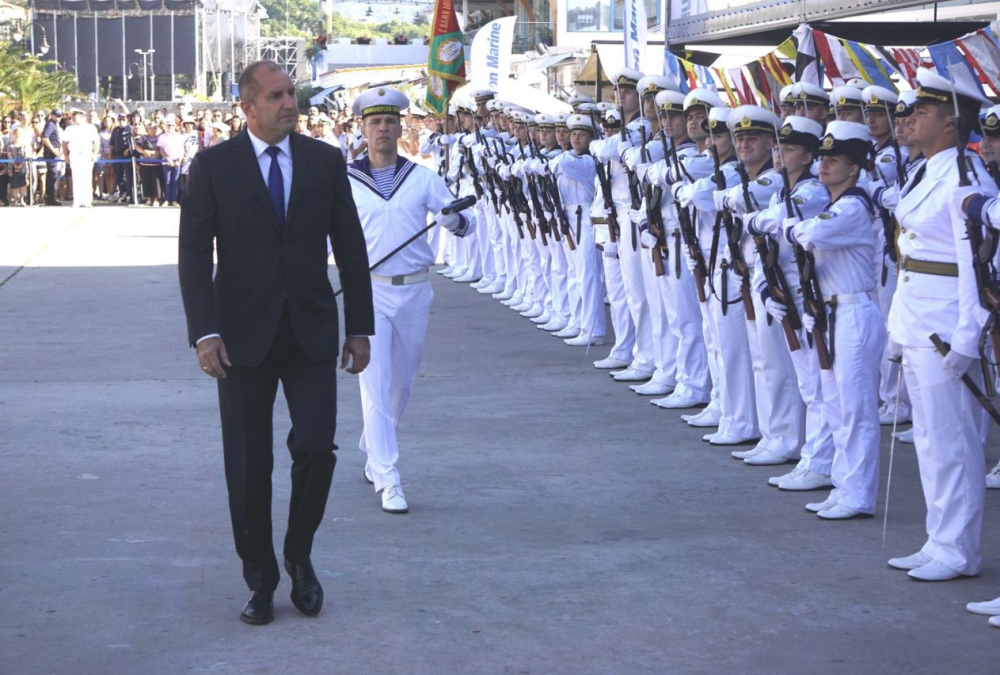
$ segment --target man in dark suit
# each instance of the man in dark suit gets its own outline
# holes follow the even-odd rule
[[[236,547],[251,594],[240,618],[250,624],[267,624],[273,619],[273,595],[280,577],[271,534],[272,417],[277,385],[282,385],[294,427],[286,442],[293,460],[290,509],[283,561],[292,581],[292,603],[306,616],[319,613],[324,595],[309,561],[314,535],[322,519],[336,461],[333,442],[336,418],[336,358],[338,354],[338,314],[327,270],[327,239],[332,245],[344,291],[345,340],[340,367],[359,374],[369,362],[369,337],[374,331],[371,283],[365,243],[341,153],[327,144],[293,133],[297,118],[295,87],[285,72],[273,62],[258,62],[245,69],[238,85],[247,121],[246,130],[231,140],[197,154],[191,166],[188,190],[182,202],[179,241],[179,275],[191,346],[196,346],[200,368],[218,381],[226,478]],[[219,260],[213,280],[213,244]]]

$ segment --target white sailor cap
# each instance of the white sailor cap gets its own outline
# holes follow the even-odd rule
[[[872,153],[873,149],[868,128],[865,124],[845,121],[833,121],[827,125],[825,134],[817,147],[818,154],[822,156],[833,155],[858,155],[867,157]]]
[[[590,132],[593,136],[595,132],[593,122],[589,116],[577,114],[568,115],[567,125],[570,130],[582,130]]]
[[[830,98],[826,91],[819,86],[809,82],[800,82],[793,85],[793,93],[797,103],[803,101],[808,104],[821,105],[829,105]]]
[[[881,110],[884,112],[890,112],[894,109],[900,97],[894,92],[884,87],[873,85],[863,88],[862,95],[864,102],[864,106],[866,110]]]
[[[567,127],[568,114],[560,112],[553,115],[555,122],[555,127]]]
[[[982,105],[991,103],[978,90],[964,82],[954,81],[926,68],[919,68],[917,72],[917,103],[926,102],[953,104],[953,93],[959,107],[969,111],[974,111],[977,115]]]
[[[458,113],[475,114],[477,110],[477,106],[472,98],[467,98],[463,97],[456,100],[456,109]]]
[[[69,113],[71,116],[79,114],[83,115],[86,113],[81,109],[77,108],[73,107],[75,108],[70,108]]]
[[[895,107],[895,117],[900,118],[909,117],[914,111],[914,106],[917,99],[917,94],[916,90],[908,90],[900,93],[898,102]]]
[[[706,88],[697,88],[690,91],[685,97],[683,103],[684,112],[686,113],[695,108],[701,108],[706,112],[715,107],[723,107],[724,103],[716,91]]]
[[[495,98],[496,92],[491,90],[485,89],[478,90],[471,91],[471,95],[476,102],[483,101],[489,101]]]
[[[600,112],[605,113],[612,110],[616,109],[613,103],[605,101],[595,104],[595,109]]]
[[[780,143],[804,146],[812,151],[823,135],[824,129],[822,125],[812,119],[802,116],[789,116],[784,121],[779,132]]]
[[[684,111],[685,95],[679,91],[665,90],[658,93],[655,98],[655,102],[659,111],[665,113],[673,113],[682,114]]]
[[[188,114],[187,114],[183,116],[182,121],[183,124],[191,123],[195,123],[195,119],[192,115]]]
[[[981,120],[983,135],[987,137],[1000,137],[1000,105],[994,105],[986,110],[984,115]]]
[[[618,111],[612,108],[604,112],[602,118],[601,122],[604,127],[608,129],[615,129],[620,128],[621,122],[621,117]]]
[[[510,117],[516,117],[522,114],[526,113],[530,114],[530,111],[523,107],[514,104],[510,104],[503,108],[504,114]]]
[[[177,123],[177,118],[175,114],[169,113],[164,117],[163,124],[168,124],[174,127]]]
[[[705,132],[713,135],[717,133],[727,133],[727,122],[731,109],[726,106],[719,106],[711,108],[706,118],[702,123],[702,128]]]
[[[332,126],[333,124],[331,118],[324,113],[320,113],[317,119],[318,123]],[[390,114],[388,113],[371,113],[374,114]]]
[[[578,112],[583,113],[589,113],[598,110],[597,105],[598,104],[583,102],[574,107]]]
[[[427,117],[427,112],[415,106],[408,111],[411,116],[422,118]]]
[[[637,70],[628,67],[624,67],[619,69],[610,75],[610,82],[616,87],[637,87],[638,83],[643,77],[643,73]]]
[[[845,85],[854,87],[862,91],[868,85],[867,81],[860,77],[849,78],[845,83]]]
[[[591,97],[584,94],[577,93],[569,97],[568,104],[573,107],[577,107],[583,104],[590,104],[595,103]]]
[[[495,99],[493,99],[486,102],[486,110],[493,112],[502,112],[502,103]]]
[[[770,111],[760,106],[752,105],[742,105],[732,110],[727,119],[727,124],[734,135],[746,133],[761,132],[773,135],[780,125],[781,121],[779,117]]]
[[[403,94],[395,89],[387,87],[379,87],[365,92],[358,96],[353,103],[352,112],[356,115],[360,115],[364,118],[371,115],[384,114],[393,114],[398,115],[409,106],[409,99]]]
[[[641,78],[638,82],[636,86],[638,93],[644,97],[652,97],[661,91],[669,89],[676,89],[675,82],[671,79],[662,75],[648,75]]]
[[[830,94],[830,106],[836,108],[861,108],[864,101],[862,90],[850,85],[843,85],[834,88]]]
[[[789,84],[781,89],[779,94],[780,106],[790,106],[794,107],[795,101],[794,88],[794,84]]]
[[[534,116],[534,121],[541,129],[554,129],[556,125],[556,120],[554,116],[549,114],[542,113]]]

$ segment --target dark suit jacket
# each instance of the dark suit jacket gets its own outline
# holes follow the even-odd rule
[[[286,301],[292,328],[301,349],[311,361],[322,362],[336,357],[339,351],[337,305],[328,275],[326,239],[331,241],[344,293],[345,334],[361,336],[374,334],[374,315],[366,245],[340,150],[325,143],[294,133],[290,137],[293,172],[285,226],[280,226],[249,137],[245,131],[232,139],[196,154],[181,204],[178,266],[190,344],[207,334],[220,333],[233,365],[256,366],[263,361],[273,341]],[[213,280],[213,244],[219,259]]]

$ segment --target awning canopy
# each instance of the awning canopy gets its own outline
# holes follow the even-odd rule
[[[343,88],[343,86],[338,84],[327,88],[310,97],[309,102],[312,105],[318,105],[324,103],[330,95]]]
[[[588,58],[583,68],[574,81],[578,85],[595,85],[597,81],[598,61],[600,62],[601,78],[602,84],[610,84],[609,74],[616,71],[624,66],[624,47],[622,43],[607,44],[597,43]],[[642,71],[646,74],[661,74],[663,69],[663,44],[647,44]]]

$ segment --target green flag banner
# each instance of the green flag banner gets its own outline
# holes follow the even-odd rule
[[[429,51],[428,64],[427,106],[438,118],[447,115],[448,104],[453,92],[466,82],[463,36],[458,24],[453,0],[436,0]]]

